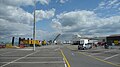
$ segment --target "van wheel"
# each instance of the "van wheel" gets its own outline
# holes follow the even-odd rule
[[[85,47],[82,49],[86,50],[88,48]]]

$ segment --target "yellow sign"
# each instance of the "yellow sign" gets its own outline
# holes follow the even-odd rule
[[[23,40],[23,42],[22,40],[23,44],[27,44],[30,45],[30,44],[34,44],[34,41],[36,45],[40,46],[40,41],[38,40]]]
[[[118,40],[114,40],[114,44],[117,45],[119,44],[119,41]]]

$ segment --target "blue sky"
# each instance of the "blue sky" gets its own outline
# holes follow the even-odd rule
[[[36,40],[37,39],[41,40],[46,39],[46,40],[53,39],[58,33],[62,34],[61,37],[62,40],[67,39],[72,39],[70,38],[74,35],[94,36],[106,36],[116,34],[120,34],[120,1],[118,0],[36,0]],[[19,37],[32,38],[33,22],[33,16],[34,2],[35,0],[0,0],[0,41],[10,41],[10,40],[13,36],[17,38]]]
[[[63,12],[66,12],[78,10],[92,10],[96,8],[102,0],[91,0],[93,1],[89,0],[70,0],[65,3],[61,3],[57,1],[59,0],[54,1],[56,0],[51,0],[51,2],[47,5],[42,5],[41,3],[37,2],[36,5],[36,10],[48,10],[53,8],[57,11],[55,11],[55,15],[57,15]],[[42,20],[37,22],[36,24],[36,28],[38,29],[42,29],[43,30],[52,32],[53,31],[50,25],[52,19],[44,19]],[[32,13],[33,13],[34,7],[34,6],[29,5],[27,6],[21,6],[21,8],[22,8],[26,11]]]

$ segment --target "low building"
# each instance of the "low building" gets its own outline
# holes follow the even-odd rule
[[[75,45],[79,45],[84,42],[84,43],[88,43],[97,44],[99,40],[93,37],[84,37],[78,36],[74,36],[72,40],[72,44]]]
[[[108,45],[112,45],[113,42],[115,45],[120,45],[120,34],[116,34],[118,35],[111,35],[106,37],[107,43]]]

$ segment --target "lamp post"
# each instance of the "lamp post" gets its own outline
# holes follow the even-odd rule
[[[35,17],[36,13],[35,15],[36,7],[36,1],[34,0],[34,17],[33,30],[33,51],[35,51],[35,42],[36,36],[35,31],[36,33],[35,29],[36,31],[36,21]]]

